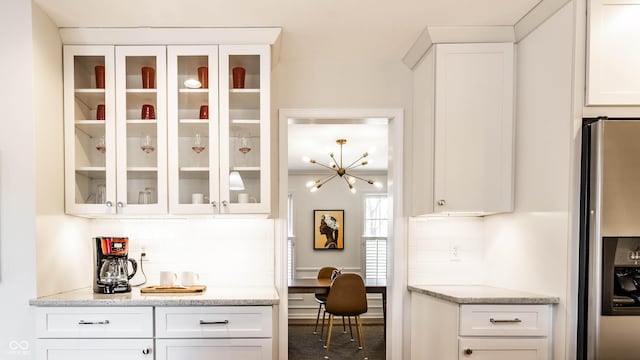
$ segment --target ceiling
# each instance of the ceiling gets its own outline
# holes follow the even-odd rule
[[[333,153],[339,163],[340,147],[336,142],[337,139],[346,139],[347,143],[342,148],[343,166],[347,166],[358,159],[366,152],[368,153],[367,160],[368,164],[354,169],[354,173],[362,171],[386,171],[388,160],[388,127],[385,120],[384,125],[380,121],[364,123],[329,124],[289,124],[288,129],[288,168],[290,172],[325,172],[329,170],[302,160],[305,156],[328,165],[330,161],[329,153]]]

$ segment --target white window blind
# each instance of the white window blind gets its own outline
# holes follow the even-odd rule
[[[363,233],[365,252],[365,277],[375,279],[386,279],[387,273],[387,244],[389,217],[388,199],[386,194],[364,194],[364,226]]]
[[[288,238],[287,245],[287,266],[288,280],[293,278],[294,250],[293,252],[294,235],[293,228],[294,230],[293,221],[293,194],[289,193],[288,195],[287,210],[288,210],[287,221]]]

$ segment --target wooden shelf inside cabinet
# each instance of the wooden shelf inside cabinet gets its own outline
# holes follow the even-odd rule
[[[77,100],[87,107],[91,109],[95,109],[98,104],[104,104],[105,100],[105,89],[75,89],[75,96]]]
[[[106,175],[106,167],[94,167],[88,166],[86,167],[79,167],[75,169],[76,174],[83,175],[89,178],[96,179],[104,179]]]
[[[180,167],[180,179],[208,179],[209,175],[209,167]]]
[[[77,130],[93,138],[95,137],[104,136],[105,132],[105,120],[80,120],[75,122],[75,126]]]
[[[201,94],[208,94],[209,90],[209,88],[204,88],[190,89],[186,88],[188,89],[180,89],[177,91],[181,94],[192,94],[196,93]]]
[[[258,172],[260,171],[260,167],[258,166],[246,166],[244,167],[233,167],[232,166],[231,171],[250,172]]]
[[[231,124],[238,125],[260,125],[260,120],[258,119],[231,119]]]
[[[158,167],[127,167],[128,179],[153,179],[157,178]]]

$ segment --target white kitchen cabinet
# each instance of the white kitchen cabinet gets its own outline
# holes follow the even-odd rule
[[[153,312],[151,307],[38,307],[36,311],[37,360],[56,360],[93,359],[104,360],[116,358],[121,359],[147,359],[152,360],[154,356],[153,327]]]
[[[514,45],[510,43],[476,43],[472,44],[434,44],[414,70],[412,147],[413,153],[412,215],[442,214],[455,215],[483,215],[513,211],[514,67]]]
[[[640,0],[589,0],[588,60],[586,105],[640,105],[640,70],[637,65],[640,61],[640,48],[639,44],[640,36]]]
[[[165,47],[68,46],[64,46],[65,161],[65,204],[67,213],[81,215],[104,215],[161,214],[167,212],[166,191],[166,94]],[[154,83],[152,88],[142,88],[142,66],[154,68]],[[105,88],[96,88],[95,66],[105,66]],[[155,119],[142,119],[142,105],[152,105]],[[98,105],[104,105],[105,119],[98,119]],[[147,152],[143,151],[143,144],[147,150],[154,149]]]
[[[98,46],[84,45],[64,47],[65,149],[65,190],[66,210],[68,214],[95,216],[103,215],[206,214],[270,213],[270,45],[150,46]],[[207,88],[184,85],[186,80],[198,80],[198,68],[208,68]],[[105,88],[96,88],[95,66],[105,66]],[[232,72],[239,66],[245,70],[243,87],[234,87]],[[142,67],[153,68],[153,86],[145,87],[142,81]],[[98,104],[105,106],[104,120],[97,120]],[[154,115],[147,118],[144,113],[147,108],[152,108]],[[232,176],[241,180],[241,187],[231,180]],[[201,111],[208,113],[200,118]]]
[[[191,360],[208,359],[216,357],[227,359],[267,360],[273,357],[272,345],[273,317],[271,306],[205,306],[201,307],[156,307],[156,360]]]
[[[169,95],[169,125],[170,213],[181,214],[269,213],[270,208],[269,180],[270,174],[270,123],[270,49],[268,45],[222,45],[218,46],[168,46]],[[196,80],[198,69],[208,67],[208,88],[190,88],[184,82],[191,79]],[[232,71],[236,66],[245,69],[244,88],[233,88]],[[234,187],[230,177],[232,172],[240,178],[244,189]],[[200,113],[208,109],[207,117]]]
[[[411,359],[458,360],[487,359],[495,360],[502,359],[526,359],[545,360],[551,358],[551,305],[504,305],[482,304],[459,304],[413,292],[411,298],[412,321],[411,326]]]

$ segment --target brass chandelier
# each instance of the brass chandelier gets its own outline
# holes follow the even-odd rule
[[[377,187],[378,188],[382,188],[382,184],[379,182],[362,178],[351,173],[348,171],[358,167],[367,165],[368,161],[366,160],[368,153],[366,152],[360,157],[345,167],[343,164],[342,147],[348,141],[345,139],[337,139],[336,142],[340,147],[339,163],[335,157],[333,152],[329,154],[331,160],[328,165],[309,158],[304,158],[304,160],[331,170],[335,172],[325,177],[325,178],[313,180],[306,183],[311,192],[316,192],[322,186],[333,179],[339,177],[344,179],[350,191],[355,194],[357,189],[352,185],[358,180],[361,180]]]

